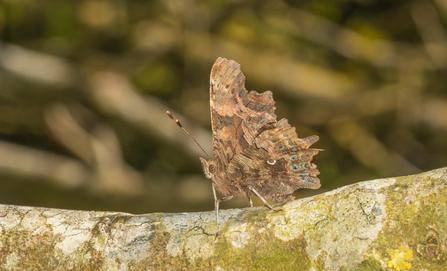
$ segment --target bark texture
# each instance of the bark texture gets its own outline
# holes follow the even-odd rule
[[[234,270],[440,270],[446,269],[447,213],[447,167],[411,176],[374,180],[354,184],[312,197],[297,200],[281,205],[282,212],[273,212],[263,207],[227,210],[221,212],[221,234],[216,241],[214,235],[216,229],[215,212],[135,215],[123,213],[78,211],[5,205],[0,205],[0,269],[5,270]]]

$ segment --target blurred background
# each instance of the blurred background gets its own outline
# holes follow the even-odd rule
[[[135,213],[206,211],[214,209],[211,182],[203,175],[198,157],[204,154],[164,113],[169,110],[177,117],[208,153],[212,153],[209,101],[209,76],[213,62],[220,56],[238,61],[246,77],[246,89],[261,92],[272,89],[276,103],[278,119],[287,118],[301,138],[316,134],[321,138],[313,147],[325,149],[313,158],[319,169],[322,186],[319,190],[297,190],[296,197],[303,197],[331,190],[354,182],[412,174],[447,166],[447,4],[446,0],[384,1],[375,0],[269,1],[211,1],[189,0],[132,1],[114,0],[57,1],[6,0],[0,2],[0,203],[75,209],[121,211]],[[234,199],[222,204],[222,208],[248,207],[248,199]]]

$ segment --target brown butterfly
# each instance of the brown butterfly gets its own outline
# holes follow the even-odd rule
[[[210,101],[213,138],[213,151],[216,158],[207,160],[200,158],[201,164],[206,177],[211,180],[214,194],[217,226],[216,237],[218,233],[219,218],[218,214],[220,202],[227,201],[234,197],[248,198],[252,207],[251,196],[257,196],[272,210],[277,211],[268,204],[267,200],[278,202],[286,202],[294,199],[293,192],[300,188],[318,189],[321,185],[317,176],[319,172],[311,160],[320,150],[308,148],[320,138],[315,135],[300,139],[295,132],[295,127],[291,127],[286,119],[276,120],[274,101],[270,90],[260,94],[255,91],[248,93],[245,87],[245,78],[237,62],[219,57],[213,65],[210,78]],[[182,128],[181,124],[168,112],[169,116]],[[215,190],[224,197],[218,199]]]

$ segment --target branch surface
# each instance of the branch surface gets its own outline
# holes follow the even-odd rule
[[[290,202],[281,206],[282,212],[273,212],[263,207],[226,210],[221,211],[221,234],[216,241],[214,237],[216,225],[214,212],[169,214],[159,213],[143,215],[109,212],[78,211],[5,205],[0,205],[0,265],[3,270],[170,270],[194,269],[207,270],[365,270],[444,270],[446,264],[447,218],[447,167],[428,172],[409,176],[368,181],[347,186],[319,195]]]

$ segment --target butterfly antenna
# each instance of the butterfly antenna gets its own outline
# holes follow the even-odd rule
[[[167,115],[188,135],[196,144],[208,158],[210,158],[209,156],[204,150],[201,146],[195,139],[183,126],[178,119],[175,119],[172,114],[168,111],[167,110]]]

